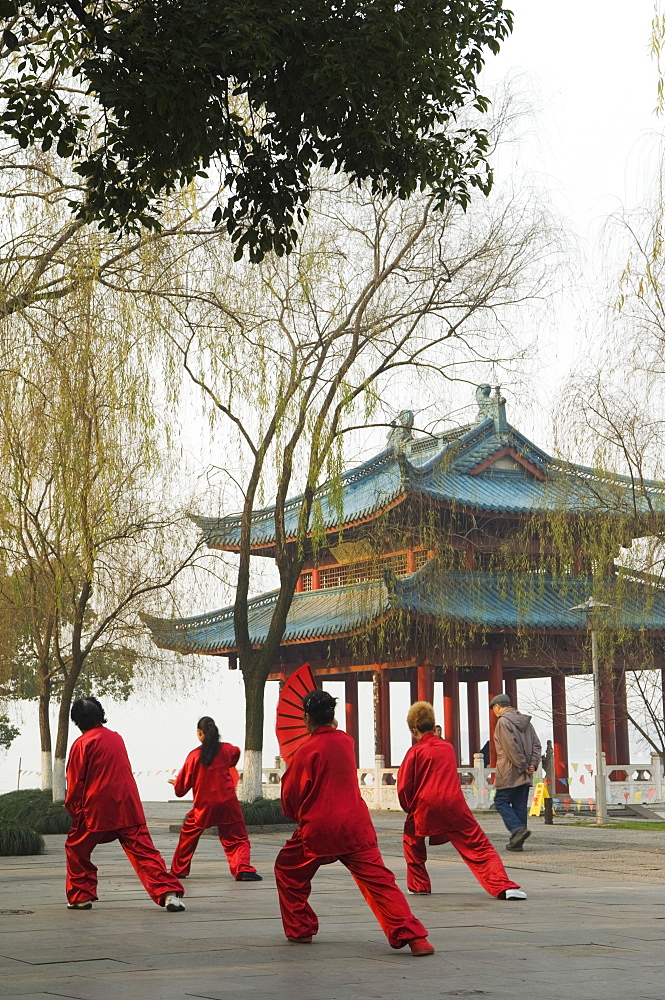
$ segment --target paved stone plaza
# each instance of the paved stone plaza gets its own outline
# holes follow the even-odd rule
[[[504,903],[487,897],[449,846],[432,850],[433,896],[408,898],[428,928],[437,952],[432,958],[414,959],[408,951],[392,952],[349,875],[340,864],[321,869],[314,884],[313,901],[322,925],[312,946],[290,946],[283,937],[271,865],[285,833],[253,834],[253,857],[265,880],[255,884],[232,882],[217,840],[203,837],[187,885],[187,912],[173,915],[151,904],[117,844],[100,846],[94,856],[100,871],[100,900],[91,911],[69,911],[65,908],[63,837],[47,837],[48,853],[40,858],[0,858],[0,998],[30,1000],[61,997],[85,1000],[173,1000],[257,995],[263,1000],[348,1000],[359,998],[533,998],[537,1000],[639,998],[662,1000],[665,995],[665,841],[660,833],[543,826],[538,821],[522,856],[503,853],[513,877],[530,893],[527,903]],[[404,887],[404,866],[399,850],[400,815],[374,814],[384,855]],[[155,840],[169,861],[177,838],[168,832],[166,809],[151,809]],[[506,838],[496,817],[481,819],[496,845],[502,849]]]

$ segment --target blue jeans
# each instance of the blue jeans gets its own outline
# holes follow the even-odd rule
[[[531,784],[524,784],[511,788],[498,789],[495,794],[494,803],[496,810],[500,815],[511,836],[518,830],[527,825],[527,807],[529,792],[531,788]]]

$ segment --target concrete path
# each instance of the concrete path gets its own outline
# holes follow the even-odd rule
[[[186,888],[187,912],[170,915],[150,902],[117,844],[100,846],[94,854],[100,873],[100,900],[91,911],[69,911],[65,908],[63,838],[48,836],[48,854],[40,858],[0,858],[0,998],[30,1000],[61,997],[85,1000],[172,1000],[258,996],[265,1000],[353,1000],[376,997],[409,1000],[520,998],[558,1000],[563,996],[588,1000],[664,1000],[665,988],[665,854],[662,834],[535,825],[523,855],[503,854],[512,877],[529,891],[527,903],[506,903],[487,897],[449,846],[434,849],[430,866],[435,892],[429,897],[409,897],[414,910],[427,926],[438,953],[422,960],[391,950],[347,871],[339,864],[321,869],[311,897],[322,926],[312,946],[290,946],[283,937],[271,865],[285,835],[259,834],[253,838],[254,860],[266,880],[261,883],[235,883],[230,876],[217,840],[203,837]],[[384,855],[404,887],[404,866],[399,850],[400,815],[374,813]],[[156,842],[169,862],[177,837],[163,832],[170,815],[152,815]],[[500,849],[507,839],[497,818],[482,821]]]

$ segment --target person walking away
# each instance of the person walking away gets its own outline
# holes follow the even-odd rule
[[[219,731],[213,719],[205,715],[197,722],[197,735],[200,745],[191,751],[176,779],[168,779],[173,786],[176,796],[181,797],[193,789],[193,807],[186,816],[171,865],[171,871],[179,878],[189,877],[192,859],[202,832],[215,825],[234,880],[243,882],[263,880],[250,861],[251,849],[243,814],[236,795],[237,773],[235,769],[240,753],[239,748],[220,741]]]
[[[82,731],[71,747],[66,770],[67,790],[64,804],[72,819],[72,827],[65,843],[67,876],[66,891],[69,909],[88,910],[97,899],[97,869],[91,860],[91,853],[98,844],[118,840],[142,883],[153,901],[170,912],[184,911],[185,907],[182,901],[183,887],[177,878],[167,871],[164,861],[154,845],[146,825],[145,816],[122,736],[105,727],[106,720],[103,708],[95,697],[75,699],[71,709],[71,721]]]
[[[432,954],[435,948],[428,942],[426,928],[411,912],[405,897],[397,885],[393,874],[383,862],[367,806],[359,792],[353,739],[335,727],[334,715],[336,700],[328,692],[317,690],[307,694],[303,701],[305,723],[311,735],[297,750],[282,779],[282,807],[285,815],[297,821],[298,828],[279,853],[275,863],[275,873],[284,930],[288,940],[294,943],[310,944],[318,929],[318,918],[309,903],[312,879],[319,867],[339,860],[347,867],[393,948],[398,949],[408,945],[416,958]]]
[[[524,842],[530,835],[527,825],[527,808],[529,792],[532,784],[532,776],[541,760],[541,744],[531,722],[531,717],[514,709],[507,694],[499,694],[490,701],[490,706],[497,719],[494,735],[497,759],[495,773],[495,806],[510,834],[507,850],[522,851]]]
[[[398,795],[401,806],[407,814],[404,827],[403,846],[407,869],[407,889],[414,894],[431,894],[431,884],[426,867],[427,855],[425,838],[429,837],[430,846],[451,842],[484,889],[495,898],[510,900],[524,900],[528,896],[507,874],[499,856],[468,807],[460,784],[454,749],[450,742],[436,736],[434,709],[429,702],[416,702],[410,707],[407,717],[407,725],[416,743],[408,749],[398,773]]]

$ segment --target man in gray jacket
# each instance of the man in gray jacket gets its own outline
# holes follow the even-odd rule
[[[512,851],[521,851],[523,843],[531,833],[527,828],[527,803],[533,775],[541,757],[541,745],[530,718],[513,708],[507,695],[499,694],[490,701],[490,707],[497,718],[494,736],[497,757],[495,775],[495,806],[510,834],[510,839],[507,848]]]

